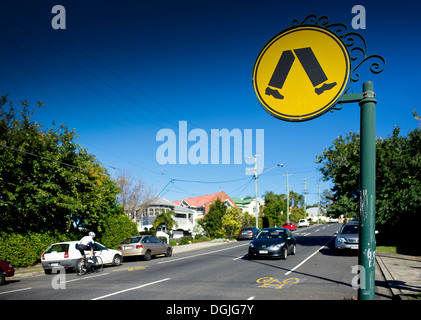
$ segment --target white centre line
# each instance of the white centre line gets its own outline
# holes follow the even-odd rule
[[[32,289],[32,287],[28,287],[28,288],[19,289],[3,292],[1,292],[0,295],[5,294],[17,292],[22,291],[28,290]]]
[[[166,278],[164,279],[152,282],[142,285],[136,287],[130,288],[112,293],[106,295],[91,299],[92,300],[98,300],[106,298],[112,296],[120,294],[126,292],[139,289],[144,287],[148,286],[162,282],[170,280],[170,278]]]
[[[333,237],[328,240],[330,241],[328,241],[316,251],[315,252],[305,259],[300,263],[289,271],[284,274],[287,275],[288,275],[297,269],[307,261],[315,255],[323,248],[328,245],[328,244],[331,240],[335,238],[336,237]]]
[[[157,263],[157,264],[161,264],[168,263],[176,261],[188,259],[204,255],[206,255],[219,252],[228,250],[244,246],[249,244],[243,244],[241,245],[235,246],[218,250],[207,252],[195,255],[179,258],[163,261]]]

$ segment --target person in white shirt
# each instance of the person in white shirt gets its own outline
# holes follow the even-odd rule
[[[77,248],[80,252],[83,258],[84,254],[85,249],[86,250],[90,250],[89,257],[90,258],[92,258],[93,252],[93,248],[94,250],[93,244],[95,243],[93,239],[95,237],[95,233],[90,231],[88,236],[84,236],[79,242]]]

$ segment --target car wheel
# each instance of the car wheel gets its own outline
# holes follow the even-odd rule
[[[296,245],[294,244],[291,251],[291,254],[294,255],[296,254]]]
[[[287,248],[284,247],[282,251],[281,259],[284,260],[286,260],[288,255]]]
[[[145,254],[144,256],[144,260],[147,261],[151,260],[152,254],[151,256],[151,251],[148,250]]]
[[[249,250],[248,255],[248,257],[251,261],[254,257],[254,254]]]
[[[120,255],[117,255],[117,254],[113,257],[112,264],[116,266],[117,266],[121,265],[122,260]]]
[[[165,255],[167,257],[171,257],[172,255],[172,249],[171,248],[167,248]]]

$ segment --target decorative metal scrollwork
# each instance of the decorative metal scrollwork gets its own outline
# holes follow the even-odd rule
[[[358,82],[360,78],[359,70],[361,66],[369,62],[370,64],[369,70],[374,74],[379,74],[385,69],[385,59],[379,55],[367,55],[367,45],[365,39],[359,34],[355,32],[348,32],[348,28],[345,24],[337,23],[329,24],[329,18],[326,16],[317,17],[315,14],[311,14],[300,22],[296,18],[292,22],[293,27],[301,25],[315,25],[326,29],[336,34],[339,39],[343,42],[347,49],[349,54],[351,64],[350,77],[346,88],[345,89],[344,93],[347,94],[353,83]]]

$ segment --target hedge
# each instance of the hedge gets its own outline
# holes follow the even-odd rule
[[[74,240],[70,234],[66,235],[42,233],[43,234],[33,233],[25,235],[14,233],[4,233],[0,233],[0,260],[10,262],[15,268],[32,266],[39,262],[43,251],[49,247],[52,243],[56,242]]]

